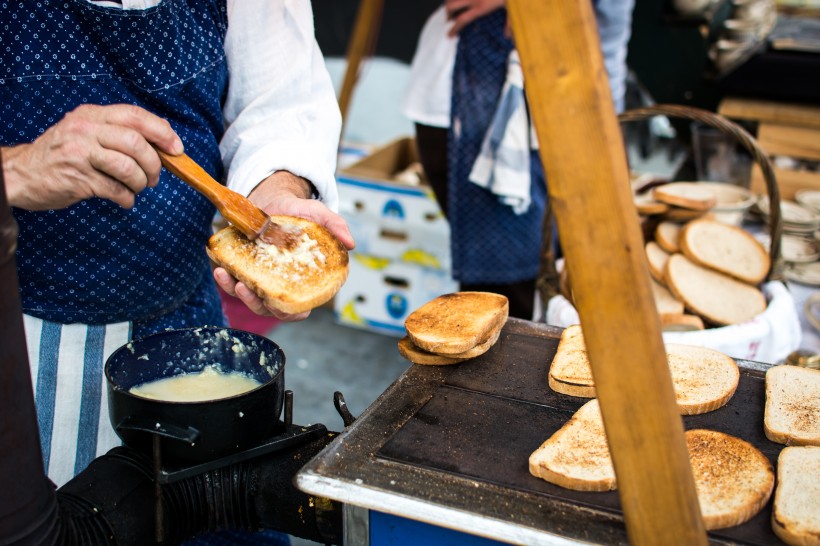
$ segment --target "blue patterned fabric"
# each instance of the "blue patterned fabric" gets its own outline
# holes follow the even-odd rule
[[[532,180],[531,186],[532,202],[527,212],[519,215],[509,206],[499,204],[498,197],[490,191],[468,182],[469,175],[496,110],[506,75],[508,55],[514,45],[504,34],[507,10],[498,10],[465,27],[460,34],[454,70],[451,113],[452,119],[449,138],[448,215],[451,227],[453,277],[463,283],[509,283],[535,278],[539,269],[541,238],[541,224],[546,204],[546,188],[540,159],[534,151],[530,160]]]
[[[222,44],[228,24],[225,0],[165,0],[153,8],[134,10],[96,6],[81,0],[1,0],[0,9],[0,145],[31,142],[67,112],[83,104],[135,103],[169,120],[182,139],[187,153],[218,180],[223,174],[218,144],[223,132],[221,105],[227,87],[227,65]],[[56,322],[102,324],[136,319],[134,335],[139,336],[168,327],[190,324],[221,324],[224,320],[204,249],[215,209],[203,196],[163,170],[159,186],[138,193],[134,209],[126,210],[107,200],[92,198],[62,210],[39,212],[13,210],[20,227],[16,258],[24,313]]]

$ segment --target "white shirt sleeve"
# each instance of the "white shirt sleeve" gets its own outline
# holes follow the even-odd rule
[[[286,170],[312,181],[326,206],[335,211],[338,207],[338,195],[335,179],[335,169],[341,125],[341,116],[332,83],[314,35],[313,15],[310,0],[228,0],[228,27],[225,43],[229,74],[228,92],[223,110],[226,130],[220,145],[221,154],[226,167],[228,187],[244,195],[248,194],[258,183],[277,170]]]

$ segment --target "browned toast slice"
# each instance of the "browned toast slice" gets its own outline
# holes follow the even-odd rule
[[[508,299],[503,295],[487,292],[473,292],[467,291],[442,295],[426,303],[408,315],[405,321],[407,334],[414,345],[426,351],[442,355],[450,355],[462,353],[482,343],[503,327],[508,317],[509,309]]]
[[[292,234],[294,239],[292,247],[281,248],[258,241],[250,241],[232,225],[222,229],[210,238],[206,250],[211,259],[252,290],[269,306],[290,314],[296,314],[308,311],[330,300],[339,290],[347,278],[349,267],[348,250],[327,229],[312,221],[296,217],[276,215],[272,217],[273,221]]]
[[[765,379],[766,391],[766,401],[764,413],[764,432],[771,441],[788,445],[805,445],[820,446],[820,370],[788,365],[778,365],[767,370]]]
[[[462,353],[445,355],[428,352],[416,346],[408,336],[401,338],[398,343],[399,353],[406,359],[415,364],[424,365],[446,365],[455,364],[478,357],[488,351],[497,341],[500,336],[501,328],[495,330],[487,340]]]
[[[777,465],[777,484],[773,503],[772,528],[776,535],[787,544],[795,546],[820,546],[820,482],[820,447],[812,446],[787,447],[780,452]]]

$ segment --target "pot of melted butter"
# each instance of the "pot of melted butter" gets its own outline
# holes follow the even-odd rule
[[[174,402],[195,402],[222,399],[245,393],[261,386],[261,382],[242,373],[221,371],[215,366],[208,366],[199,372],[193,372],[147,382],[131,388],[130,393],[144,398]]]

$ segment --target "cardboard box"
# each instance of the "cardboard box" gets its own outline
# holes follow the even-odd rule
[[[334,312],[338,323],[400,337],[405,335],[404,321],[411,312],[430,300],[442,294],[458,291],[458,285],[450,276],[449,272],[390,260],[388,258],[352,253],[350,263],[350,272],[346,282],[334,298]]]
[[[356,251],[367,255],[378,256],[437,269],[450,270],[450,238],[449,225],[436,201],[431,189],[422,179],[418,185],[410,185],[395,178],[418,161],[414,139],[406,137],[394,141],[340,170],[337,176],[340,200],[339,212],[348,223],[357,246]]]

